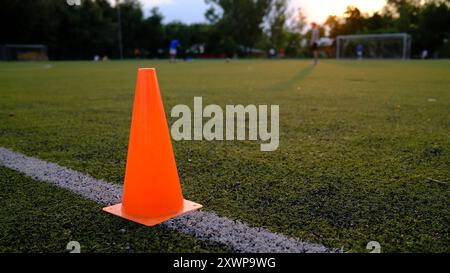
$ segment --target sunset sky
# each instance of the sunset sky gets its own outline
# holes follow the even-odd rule
[[[348,5],[352,5],[358,7],[364,12],[369,12],[369,13],[380,10],[383,6],[386,0],[290,0],[292,7],[302,7],[310,22],[314,21],[320,23],[324,21],[329,14],[342,15]],[[207,7],[204,0],[140,0],[143,4],[146,13],[151,7],[158,6],[165,17],[165,21],[167,22],[175,20],[179,20],[186,23],[203,22],[205,21],[204,14]]]

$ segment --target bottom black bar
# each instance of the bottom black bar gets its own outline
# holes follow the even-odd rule
[[[34,254],[0,254],[0,263],[4,266],[10,263],[17,269],[22,266],[31,265],[35,270],[39,266],[47,267],[57,261],[62,265],[70,265],[70,269],[79,272],[85,272],[88,264],[89,272],[96,267],[104,272],[111,269],[116,270],[120,268],[126,269],[126,272],[237,272],[298,272],[315,270],[329,270],[333,272],[337,270],[358,270],[359,272],[374,271],[380,272],[391,271],[396,268],[404,272],[409,269],[417,270],[422,267],[431,272],[433,267],[444,268],[449,259],[450,255],[446,254],[116,254]]]

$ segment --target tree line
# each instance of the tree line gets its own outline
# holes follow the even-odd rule
[[[163,14],[156,8],[152,9],[146,17],[139,0],[123,0],[119,3],[121,19],[123,55],[127,58],[162,58],[167,56],[167,49],[171,39],[175,38],[180,41],[182,57],[215,57],[250,56],[256,53],[267,52],[271,49],[289,57],[303,57],[309,54],[307,39],[310,35],[305,15],[301,10],[290,10],[288,0],[205,0],[209,7],[205,14],[206,23],[188,24],[176,21],[165,24]],[[0,5],[0,23],[1,27],[0,44],[45,44],[48,48],[49,57],[54,60],[73,59],[92,59],[94,55],[107,56],[114,58],[119,58],[118,9],[107,0],[82,0],[80,6],[69,6],[64,0],[1,0]],[[335,39],[337,35],[352,34],[407,32],[412,35],[413,40],[412,55],[418,55],[426,48],[435,57],[450,57],[450,48],[448,40],[450,35],[450,0],[388,0],[384,9],[371,15],[364,14],[356,7],[349,7],[343,16],[330,16],[321,26],[321,34]]]
[[[446,58],[450,57],[450,0],[388,0],[386,5],[382,10],[371,15],[364,14],[356,7],[348,7],[342,18],[335,16],[329,16],[324,25],[329,31],[330,37],[334,38],[339,35],[358,34],[401,33],[409,33],[412,37],[412,56],[415,57],[419,56],[423,50],[427,50],[431,56],[438,58]]]

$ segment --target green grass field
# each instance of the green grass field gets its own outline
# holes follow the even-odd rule
[[[369,241],[380,241],[383,252],[450,252],[450,122],[450,61],[326,61],[314,68],[308,61],[198,61],[171,65],[164,61],[129,61],[102,63],[80,62],[54,62],[51,67],[33,63],[0,63],[0,145],[14,150],[68,167],[114,183],[123,183],[137,67],[156,67],[167,115],[172,107],[178,104],[193,106],[193,96],[203,96],[203,104],[280,104],[280,147],[276,152],[260,153],[258,142],[199,142],[189,141],[173,143],[184,193],[187,198],[202,203],[206,210],[289,236],[354,252],[366,252],[365,247]],[[104,214],[97,205],[50,186],[38,184],[14,172],[0,167],[0,251],[64,251],[68,240],[87,242],[86,251],[226,251],[225,247],[209,246],[192,238],[156,228],[147,229]],[[127,230],[126,234],[118,234],[124,225]],[[168,116],[168,123],[176,121]]]

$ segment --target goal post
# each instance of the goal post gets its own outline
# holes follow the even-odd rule
[[[0,60],[9,61],[48,61],[47,47],[45,45],[35,44],[6,44],[4,45],[0,45]]]
[[[405,60],[410,58],[411,50],[411,36],[406,33],[389,33],[384,34],[349,35],[341,35],[336,38],[336,59],[356,59],[360,58],[369,59],[401,59]]]

